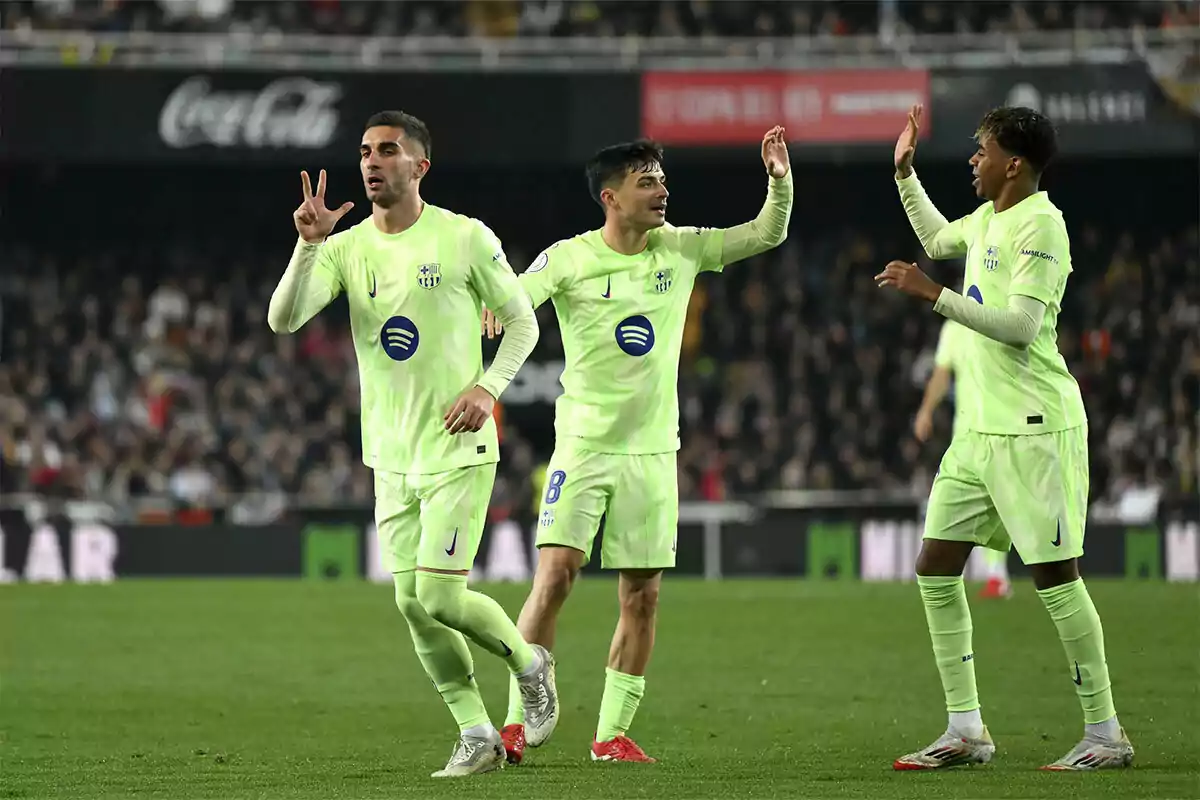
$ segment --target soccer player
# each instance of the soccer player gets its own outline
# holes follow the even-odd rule
[[[467,588],[467,577],[481,538],[498,460],[497,430],[491,414],[496,401],[537,343],[538,330],[533,310],[495,235],[479,221],[423,202],[419,184],[430,169],[431,136],[419,119],[399,111],[384,111],[369,118],[360,145],[360,170],[372,211],[370,217],[338,235],[329,235],[353,203],[331,210],[325,206],[326,174],[322,169],[314,194],[307,173],[301,173],[304,200],[293,216],[300,239],[270,303],[267,320],[275,333],[293,334],[339,294],[346,293],[361,386],[363,461],[375,471],[377,527],[384,559],[394,578],[396,602],[409,627],[416,653],[459,726],[460,736],[448,764],[433,777],[458,777],[502,768],[506,753],[482,701],[466,639],[505,661],[518,685],[533,737],[547,738],[557,721],[553,658],[542,646],[528,644],[495,600]],[[483,372],[478,320],[483,301],[511,328],[488,372]]]
[[[519,628],[529,641],[553,647],[557,617],[581,567],[589,560],[602,516],[605,520],[600,565],[618,572],[619,619],[608,658],[604,691],[590,757],[596,761],[654,762],[627,734],[644,693],[646,671],[654,641],[656,612],[663,570],[674,567],[678,517],[676,453],[679,443],[677,382],[681,345],[690,294],[697,275],[769,251],[785,240],[793,194],[784,130],[777,126],[764,135],[760,152],[769,177],[766,202],[754,220],[728,229],[675,227],[666,223],[668,192],[661,147],[646,140],[604,148],[586,164],[589,192],[605,214],[603,227],[556,243],[538,256],[520,279],[535,308],[552,299],[561,329],[566,361],[556,413],[556,442],[541,503],[537,544],[540,550],[532,589],[519,618]],[[503,734],[510,761],[519,764],[526,744],[535,746],[515,685]]]
[[[1047,117],[1027,108],[1000,107],[985,115],[975,135],[979,147],[970,159],[976,192],[985,202],[968,216],[948,223],[928,198],[912,168],[921,111],[914,107],[895,149],[896,182],[909,220],[927,254],[935,260],[966,256],[965,296],[936,284],[914,265],[893,260],[876,278],[877,283],[925,300],[938,313],[974,331],[965,339],[960,382],[968,387],[960,423],[933,483],[916,573],[949,714],[948,730],[930,746],[895,760],[895,770],[927,769],[990,761],[996,748],[982,719],[975,679],[971,616],[961,576],[973,546],[1005,550],[1012,544],[1031,571],[1035,586],[1055,625],[1066,653],[1067,669],[1084,711],[1085,733],[1081,742],[1046,770],[1090,770],[1130,766],[1135,752],[1115,713],[1100,618],[1079,573],[1077,561],[1083,550],[1088,494],[1087,420],[1080,391],[1056,346],[1056,324],[1072,262],[1063,216],[1039,187],[1040,177],[1057,152],[1056,132]]]
[[[962,369],[961,360],[967,352],[963,342],[973,334],[970,330],[948,319],[940,330],[935,356],[935,365],[926,386],[922,402],[914,422],[914,434],[918,441],[927,442],[933,430],[933,412],[949,392],[954,375]],[[980,594],[983,599],[1004,598],[1011,596],[1011,584],[1007,567],[1007,551],[985,548],[983,552],[987,574],[987,581]],[[966,403],[965,393],[967,388],[963,381],[957,381],[955,387],[955,431],[959,428],[962,409]]]

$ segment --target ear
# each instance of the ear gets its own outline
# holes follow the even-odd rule
[[[1015,178],[1019,174],[1024,163],[1020,157],[1015,156],[1008,159],[1006,166],[1006,178]]]
[[[600,198],[606,209],[615,209],[619,207],[619,203],[615,191],[611,188],[606,187],[601,190]]]
[[[414,176],[418,180],[423,179],[428,173],[431,167],[431,162],[428,158],[423,158],[416,164]]]

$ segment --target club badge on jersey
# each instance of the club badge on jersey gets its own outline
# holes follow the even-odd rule
[[[673,284],[674,269],[657,269],[650,275],[649,284],[653,292],[660,294],[665,294],[670,290]]]
[[[985,253],[985,257],[983,261],[986,271],[993,272],[999,267],[999,246],[992,245],[987,247]]]
[[[441,281],[440,263],[427,263],[417,266],[417,281],[418,285],[427,290],[431,290],[437,287]]]

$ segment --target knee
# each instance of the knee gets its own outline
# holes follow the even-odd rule
[[[437,622],[447,627],[456,629],[460,628],[463,620],[465,587],[466,581],[455,576],[446,576],[422,572],[418,572],[416,580],[416,599],[426,614]]]
[[[410,624],[422,622],[428,616],[422,606],[417,596],[416,581],[416,574],[410,571],[393,575],[395,590],[395,602],[401,614]]]
[[[653,619],[656,614],[659,598],[660,584],[658,580],[651,580],[627,587],[621,594],[620,601],[620,612],[623,617],[644,620]]]
[[[560,555],[557,550],[543,550],[538,562],[535,578],[535,589],[538,595],[553,604],[561,604],[570,593],[581,567],[580,559],[574,557],[575,552],[567,552]]]

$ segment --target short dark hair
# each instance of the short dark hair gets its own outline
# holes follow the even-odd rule
[[[649,139],[640,139],[635,141],[613,145],[600,150],[588,160],[585,170],[589,191],[594,200],[602,206],[601,191],[613,182],[622,180],[631,171],[654,164],[661,164],[663,160],[663,149],[661,145]]]
[[[424,122],[418,118],[405,112],[396,110],[387,110],[375,113],[367,120],[364,130],[380,126],[399,128],[403,130],[407,138],[414,140],[422,146],[426,158],[432,158],[432,139],[428,128]]]
[[[1027,161],[1037,175],[1041,174],[1056,156],[1058,149],[1056,129],[1049,118],[1037,111],[1026,107],[999,107],[988,112],[982,120],[975,134],[976,142],[989,135],[1006,152]]]

